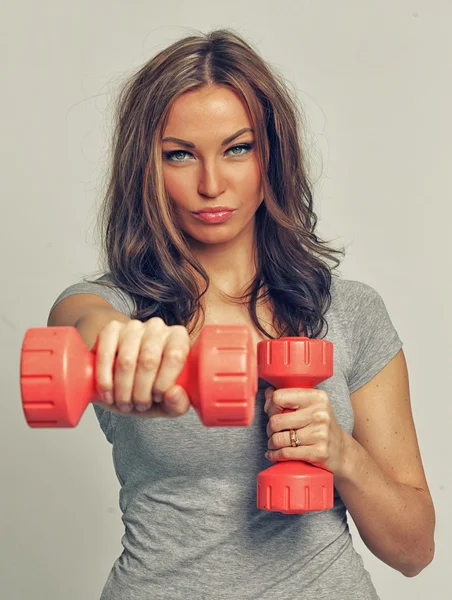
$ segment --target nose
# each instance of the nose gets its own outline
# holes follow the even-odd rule
[[[198,192],[202,195],[214,198],[220,195],[226,189],[226,184],[220,167],[213,161],[208,163],[206,162],[201,166],[198,187]]]

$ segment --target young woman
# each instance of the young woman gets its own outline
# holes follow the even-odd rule
[[[47,325],[75,325],[89,348],[95,348],[99,402],[93,405],[103,431],[113,447],[115,469],[121,485],[120,502],[125,528],[122,553],[113,566],[102,594],[102,600],[195,599],[259,600],[277,598],[367,600],[379,598],[360,557],[353,548],[345,511],[349,510],[366,545],[379,558],[408,577],[418,574],[434,558],[434,511],[422,465],[411,411],[407,368],[401,342],[379,294],[370,285],[333,276],[341,251],[329,248],[315,234],[316,223],[296,105],[282,80],[247,42],[230,30],[216,30],[209,34],[184,38],[156,55],[131,78],[119,96],[111,175],[101,218],[105,260],[103,277],[74,284],[57,297]],[[247,324],[255,342],[287,335],[329,339],[334,345],[334,376],[313,389],[275,389],[259,379],[255,421],[247,428],[206,428],[191,408],[186,392],[174,383],[203,324]],[[256,509],[256,475],[275,461],[304,460],[333,472],[335,484],[334,509],[292,516]],[[289,430],[293,429],[301,445],[292,448]]]

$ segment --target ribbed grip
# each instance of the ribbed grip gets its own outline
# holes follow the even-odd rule
[[[303,387],[307,388],[314,387],[319,383],[332,376],[333,372],[333,344],[327,340],[312,339],[307,337],[283,337],[278,339],[259,342],[257,348],[258,368],[259,376],[278,388]]]
[[[191,358],[188,368],[192,376],[187,383],[187,389],[193,405],[205,426],[247,426],[253,421],[255,412],[255,399],[258,384],[256,360],[251,333],[248,326],[216,326],[210,325],[203,328],[198,340],[197,351]],[[197,361],[197,367],[193,366]],[[193,377],[195,370],[197,375]]]
[[[76,427],[93,393],[94,355],[88,351],[75,327],[49,327],[27,329],[22,345],[20,377],[23,412],[30,427]]]
[[[298,514],[310,511],[326,510],[333,507],[334,497],[334,489],[333,478],[330,472],[301,461],[290,461],[286,462],[280,462],[260,473],[258,478],[257,503],[258,508],[270,511],[276,511],[288,514]]]

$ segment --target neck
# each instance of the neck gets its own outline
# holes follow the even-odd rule
[[[210,285],[207,294],[212,293],[235,295],[240,295],[246,290],[256,275],[256,248],[253,238],[225,244],[201,244],[195,240],[190,246],[194,255],[206,271],[210,280]],[[203,284],[202,278],[195,272],[195,277]]]

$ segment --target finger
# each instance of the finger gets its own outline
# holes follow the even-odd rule
[[[285,409],[296,410],[300,408],[306,408],[319,401],[320,398],[326,395],[324,391],[314,388],[279,388],[274,391],[272,395],[271,400],[274,406],[280,409]]]
[[[142,415],[149,418],[174,418],[183,415],[190,409],[191,405],[189,398],[184,389],[180,386],[172,386],[163,396],[163,401],[159,403],[153,403],[146,413]]]
[[[175,385],[170,388],[163,396],[163,402],[161,406],[162,410],[166,412],[165,416],[167,416],[171,418],[183,415],[190,409],[191,404],[189,396],[181,386]]]
[[[129,412],[133,409],[132,402],[132,392],[137,360],[139,353],[142,337],[144,330],[144,324],[137,320],[132,320],[120,331],[118,351],[116,360],[114,376],[114,394],[116,403],[122,412]]]
[[[319,441],[319,435],[317,435],[317,427],[310,425],[297,429],[293,428],[295,432],[295,436],[299,441],[301,445],[311,445]],[[292,443],[290,435],[290,431],[282,431],[272,434],[268,441],[268,449],[275,450],[285,447],[292,447]]]
[[[152,392],[156,376],[160,366],[163,354],[163,350],[168,336],[169,329],[161,318],[153,318],[146,322],[139,351],[132,392],[133,402],[138,411],[144,411],[149,409],[154,401],[159,401],[153,397]]]
[[[271,403],[273,393],[276,389],[272,386],[271,386],[267,388],[266,387],[264,395],[265,397],[264,411],[268,414],[268,409]]]
[[[171,326],[171,332],[166,342],[163,352],[162,360],[153,387],[153,393],[163,395],[170,387],[174,385],[186,362],[190,349],[190,343],[187,329],[183,326]]]
[[[276,390],[273,388],[267,388],[265,395],[266,399],[264,409],[268,416],[270,417],[276,414],[280,414],[285,410],[297,410],[301,408],[306,408],[312,405],[311,394],[311,390],[300,388],[289,388]]]
[[[274,414],[270,417],[266,427],[266,432],[269,437],[278,432],[285,431],[292,429],[300,429],[305,427],[312,422],[312,409],[308,408],[304,409],[294,410],[287,413],[281,413],[281,412]]]
[[[291,460],[307,462],[315,466],[327,469],[326,463],[328,459],[328,453],[322,445],[316,444],[311,445],[306,445],[294,448],[290,447],[285,447],[275,450],[269,450],[265,453],[265,457],[269,460],[274,461],[287,461]]]
[[[282,414],[285,409],[274,404],[272,400],[270,400],[267,405],[266,412],[269,418],[276,414]]]
[[[114,404],[114,388],[113,367],[118,345],[119,335],[124,325],[118,321],[113,320],[106,325],[99,334],[94,345],[93,350],[95,353],[95,375],[96,387],[100,398],[109,406]]]
[[[314,465],[313,461],[308,458],[310,456],[309,452],[303,451],[302,447],[296,448],[289,447],[285,447],[277,450],[269,450],[265,452],[265,456],[268,460],[275,461],[287,461],[292,460],[309,462]],[[305,447],[305,449],[309,447]]]
[[[163,395],[163,402],[159,403],[153,403],[146,412],[140,411],[135,412],[133,409],[130,413],[132,415],[138,415],[148,418],[173,418],[184,415],[190,409],[191,405],[189,398],[184,389],[180,386],[174,386]],[[123,413],[114,406],[108,406],[102,402],[95,402],[96,404],[117,414],[124,416]]]

